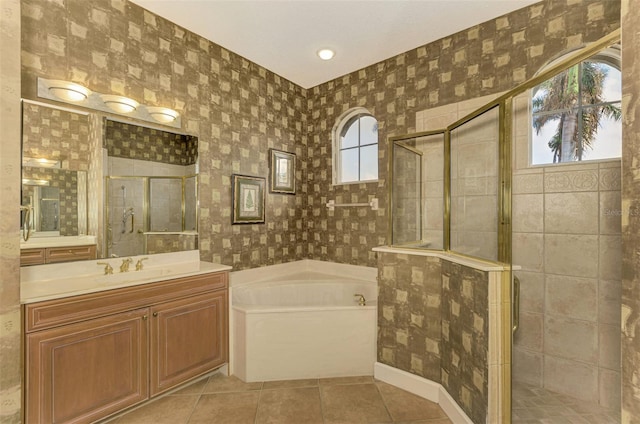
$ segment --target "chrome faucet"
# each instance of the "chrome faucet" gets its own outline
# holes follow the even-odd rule
[[[135,267],[137,272],[143,269],[143,261],[150,259],[147,257],[143,257],[145,258],[140,258],[137,262]]]
[[[105,262],[97,262],[97,265],[103,265],[105,266],[104,271],[104,275],[109,275],[113,274],[113,268],[109,263]]]
[[[125,258],[127,259],[123,259],[123,261],[120,267],[120,272],[128,272],[129,270],[129,265],[133,262],[132,258]]]
[[[366,300],[363,294],[354,294],[354,297],[357,297],[358,305],[361,306],[366,306]]]

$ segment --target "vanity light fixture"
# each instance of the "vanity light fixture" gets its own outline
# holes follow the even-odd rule
[[[174,110],[168,108],[160,107],[154,107],[148,106],[147,110],[150,116],[159,122],[163,123],[167,123],[175,121],[178,117],[179,113]]]
[[[335,53],[333,50],[329,49],[322,49],[318,51],[317,54],[322,60],[328,60],[332,59],[335,55]]]
[[[61,80],[49,80],[49,92],[56,97],[65,101],[72,102],[80,102],[86,100],[92,92],[79,84]]]
[[[22,184],[24,185],[37,186],[48,186],[50,185],[50,181],[46,180],[36,179],[22,179]]]
[[[31,167],[48,168],[52,169],[55,168],[61,168],[61,164],[60,161],[56,160],[43,158],[39,158],[23,157],[22,162],[23,166]]]
[[[138,102],[134,100],[127,97],[116,95],[101,94],[100,97],[105,104],[111,109],[116,112],[121,113],[130,113],[134,111],[138,108],[139,104]]]
[[[37,77],[37,95],[41,98],[75,105],[92,110],[125,116],[131,118],[175,128],[182,128],[180,112],[165,107],[144,105],[121,94],[102,93],[94,91],[75,83],[67,81],[48,79]],[[83,113],[75,110],[70,110],[77,113]]]

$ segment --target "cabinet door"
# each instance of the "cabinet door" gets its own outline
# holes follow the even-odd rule
[[[87,246],[54,247],[46,249],[46,263],[53,263],[83,260],[87,260],[96,259],[96,247],[92,244]]]
[[[227,289],[158,305],[152,308],[151,324],[150,379],[152,396],[177,385],[194,376],[205,373],[226,362],[228,354]]]
[[[86,423],[91,422],[148,398],[148,308],[138,310],[86,321],[80,323],[32,333],[26,336],[26,400],[27,406],[26,423]]]

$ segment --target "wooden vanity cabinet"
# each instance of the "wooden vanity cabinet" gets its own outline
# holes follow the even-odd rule
[[[181,384],[192,378],[211,371],[228,361],[228,272],[218,272],[25,305],[25,381],[26,423],[89,423],[113,414]]]
[[[96,245],[83,245],[81,246],[51,247],[43,248],[35,248],[21,249],[21,257],[20,266],[35,265],[83,260],[91,260],[96,259]]]

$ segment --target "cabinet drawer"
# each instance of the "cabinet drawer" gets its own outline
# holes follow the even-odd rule
[[[21,249],[20,254],[20,266],[31,265],[37,265],[45,263],[45,248],[36,248],[34,249]]]
[[[46,263],[52,263],[82,260],[96,259],[96,248],[92,245],[85,246],[78,246],[64,247],[46,248]]]
[[[27,332],[63,325],[152,305],[166,301],[227,288],[228,278],[228,272],[220,272],[186,277],[111,290],[30,304],[25,305],[25,328]]]

